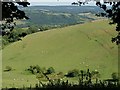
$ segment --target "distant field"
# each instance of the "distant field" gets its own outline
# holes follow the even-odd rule
[[[3,72],[3,87],[10,87],[14,86],[21,87],[24,85],[27,86],[31,84],[34,85],[37,80],[35,76],[34,75],[30,75],[24,71],[27,68],[31,65],[38,65],[42,67],[49,67],[51,66],[55,68],[56,72],[57,72],[61,71],[65,73],[70,70],[73,69],[81,69],[85,70],[89,67],[91,71],[97,69],[101,74],[101,79],[109,78],[112,72],[117,72],[118,68],[118,50],[117,46],[113,43],[111,42],[111,38],[116,34],[115,30],[115,26],[108,25],[108,21],[104,20],[103,21],[99,21],[91,22],[83,24],[80,24],[72,26],[50,30],[44,32],[40,32],[29,35],[22,39],[22,41],[19,41],[9,45],[3,49],[3,70],[4,70],[6,66],[10,66],[14,68],[16,70],[9,72]]]
[[[83,23],[94,20],[99,19],[102,17],[98,17],[94,15],[97,14],[101,12],[103,12],[103,10],[96,6],[83,6],[79,7],[73,6],[29,6],[31,7],[21,8],[21,9],[25,11],[26,15],[31,19],[25,21],[26,23],[25,27],[26,26],[36,25],[40,26],[43,25],[41,26],[46,25],[62,25],[60,26],[69,25],[74,25],[79,23]],[[22,26],[24,26],[23,24]]]

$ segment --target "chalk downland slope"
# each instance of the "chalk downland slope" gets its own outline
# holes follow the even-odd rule
[[[74,69],[82,69],[87,70],[85,69],[90,68],[90,70],[98,70],[101,74],[101,78],[109,78],[111,73],[117,71],[118,65],[118,50],[117,46],[113,43],[111,42],[111,38],[116,34],[115,30],[115,26],[108,25],[108,21],[104,20],[103,21],[99,21],[91,22],[83,24],[80,25],[80,24],[72,26],[50,30],[48,31],[35,33],[27,36],[20,41],[10,44],[10,45],[3,49],[3,70],[4,70],[6,66],[10,66],[14,68],[16,70],[9,72],[3,72],[3,86],[12,86],[13,83],[18,86],[29,85],[32,83],[37,82],[34,75],[27,75],[24,70],[27,68],[31,65],[38,65],[42,67],[50,67],[50,66],[54,67],[56,71],[61,71],[65,73],[69,70]]]

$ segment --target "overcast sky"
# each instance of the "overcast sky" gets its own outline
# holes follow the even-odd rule
[[[34,2],[77,2],[79,0],[29,0],[27,1]],[[82,0],[80,1],[85,1],[83,0]],[[101,0],[101,1],[102,1],[103,0]]]
[[[31,2],[76,2],[78,0],[28,0]]]
[[[28,0],[31,3],[31,5],[40,5],[41,4],[41,5],[49,5],[49,4],[51,5],[51,3],[50,2],[54,2],[54,3],[52,3],[52,5],[71,5],[72,2],[77,2],[78,0]],[[92,2],[90,3],[89,3],[89,5],[95,5],[95,3]],[[31,2],[36,2],[36,3],[31,3]],[[47,3],[48,1],[49,3]],[[83,1],[84,1],[84,0]],[[47,3],[47,4],[46,3]],[[57,4],[56,4],[57,3]]]
[[[29,0],[27,1],[34,2],[75,2],[80,1],[78,0]],[[85,1],[86,0],[79,0],[81,1]],[[99,0],[95,0],[95,1],[99,1]],[[104,1],[102,0],[100,0],[100,1]],[[90,0],[88,0],[88,1],[89,1]]]
[[[77,2],[77,0],[28,0],[31,4],[32,5],[53,5],[51,6],[58,5],[71,5],[72,2]],[[37,3],[32,3],[32,2],[36,2]],[[51,2],[51,3],[50,4],[50,2]]]

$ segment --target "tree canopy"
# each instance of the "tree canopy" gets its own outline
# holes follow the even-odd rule
[[[116,24],[116,29],[115,30],[119,33],[114,37],[113,37],[111,41],[116,43],[118,46],[120,43],[120,15],[119,17],[120,13],[120,1],[116,2],[104,2],[104,4],[99,3],[101,2],[96,2],[96,5],[103,9],[105,11],[104,15],[109,18],[111,19],[109,20],[111,20],[109,24]],[[106,3],[109,3],[111,6],[111,8],[108,8],[106,5]]]
[[[0,34],[5,35],[11,32],[7,31],[5,31],[5,29],[9,29],[11,31],[15,28],[13,27],[17,24],[13,21],[16,19],[18,20],[21,19],[19,20],[24,19],[29,19],[26,15],[24,11],[20,10],[18,6],[28,7],[26,6],[30,5],[29,1],[28,3],[27,0],[21,0],[23,1],[17,0],[12,1],[14,0],[2,0],[4,1],[0,1],[0,5],[2,6],[2,21],[5,21],[5,23],[2,23],[1,28],[0,32],[1,30]]]

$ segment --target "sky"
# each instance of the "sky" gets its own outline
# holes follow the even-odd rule
[[[32,5],[44,5],[53,6],[56,5],[54,6],[59,5],[71,5],[72,2],[77,2],[77,0],[28,0],[31,4]]]
[[[78,0],[29,0],[27,1],[34,2],[76,2]]]
[[[79,0],[28,0],[31,4],[32,5],[71,5],[72,2],[77,2]],[[92,6],[90,5],[94,5],[96,4],[92,2],[88,5]],[[84,1],[85,0],[83,0],[83,1]],[[33,2],[34,2],[34,3],[33,4]],[[51,2],[51,3],[50,4],[50,2]]]
[[[27,1],[34,2],[77,2],[79,0],[29,0]],[[83,0],[83,1],[84,1],[85,0]],[[102,1],[103,0],[101,0],[101,1]]]

